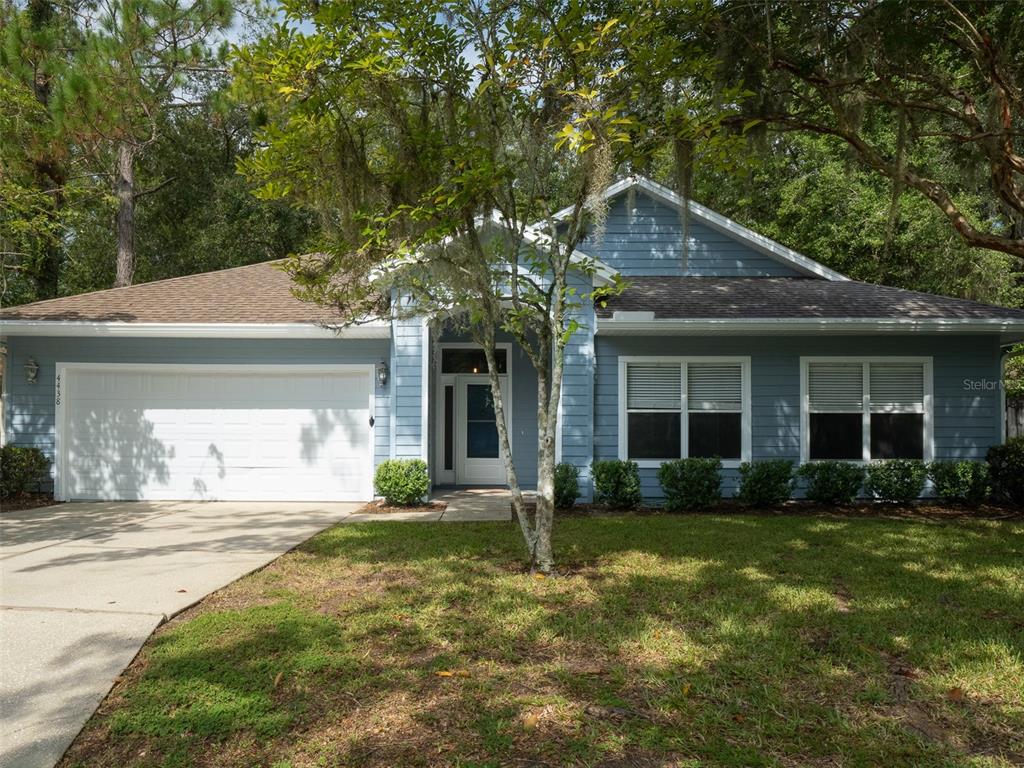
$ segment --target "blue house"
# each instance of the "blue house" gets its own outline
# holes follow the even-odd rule
[[[454,328],[422,319],[383,319],[335,331],[325,310],[293,298],[289,276],[267,263],[46,301],[0,310],[0,335],[4,344],[3,440],[41,448],[54,462],[54,495],[59,499],[359,500],[371,498],[373,465],[388,458],[424,458],[435,485],[499,485],[504,483],[484,354]],[[640,464],[645,496],[658,498],[656,469],[665,460],[689,456],[721,456],[727,493],[734,489],[740,462],[763,459],[979,459],[1005,436],[1000,372],[1007,347],[1024,339],[1024,311],[856,282],[691,201],[684,249],[680,200],[671,190],[642,178],[627,178],[608,188],[610,212],[603,236],[580,247],[600,265],[595,281],[617,272],[629,283],[625,292],[597,307],[586,307],[567,354],[557,455],[581,468],[584,499],[591,495],[589,468],[594,459],[629,458]],[[536,378],[524,352],[506,337],[496,348],[514,455],[524,487],[536,483]]]

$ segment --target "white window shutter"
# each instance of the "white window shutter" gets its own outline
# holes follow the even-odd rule
[[[810,410],[821,412],[858,412],[863,410],[863,366],[859,363],[810,362],[808,366],[808,390]]]
[[[687,373],[688,408],[691,411],[714,411],[737,412],[742,410],[742,365],[738,363],[689,363]]]
[[[924,411],[924,363],[882,363],[872,362],[870,366],[870,403],[872,411],[898,411],[908,412]]]
[[[679,364],[629,363],[627,367],[627,407],[631,410],[656,410],[677,411],[681,409],[681,368]]]

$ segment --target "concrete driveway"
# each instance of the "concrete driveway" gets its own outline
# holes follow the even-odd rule
[[[0,766],[7,768],[50,768],[62,754],[153,630],[168,617],[252,570],[259,568],[321,530],[349,516],[360,504],[264,503],[75,503],[0,515]]]

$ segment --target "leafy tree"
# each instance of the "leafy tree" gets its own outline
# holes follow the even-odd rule
[[[136,257],[135,234],[135,211],[139,199],[156,191],[175,177],[168,177],[147,190],[137,185],[136,172],[139,159],[158,141],[167,110],[193,104],[192,96],[206,92],[197,85],[217,71],[225,46],[214,49],[214,38],[229,26],[233,13],[229,0],[113,0],[102,5],[94,30],[87,36],[76,58],[76,77],[68,83],[63,108],[65,120],[77,129],[79,142],[99,160],[112,161],[112,191],[117,203],[116,215],[117,247],[115,287],[133,283]]]
[[[202,97],[202,106],[167,111],[158,138],[138,162],[137,181],[143,188],[159,185],[161,180],[173,179],[156,191],[139,199],[136,209],[136,281],[148,281],[278,259],[316,246],[318,226],[314,216],[280,201],[256,199],[251,186],[236,170],[236,162],[255,151],[248,110],[240,105],[228,105],[222,93]],[[109,196],[96,197],[80,205],[74,236],[67,244],[69,258],[62,275],[62,293],[74,293],[108,287],[114,281],[115,265],[110,255],[115,251],[116,233],[111,226],[118,203]]]
[[[1024,5],[1014,1],[954,0],[921,3],[910,0],[827,0],[812,2],[728,0],[720,5],[718,36],[723,59],[719,81],[730,88],[739,83],[754,92],[743,104],[748,114],[774,129],[837,138],[867,168],[891,181],[894,210],[905,188],[931,202],[968,245],[1009,254],[1024,262],[1024,158],[1020,146],[1024,117]],[[874,130],[879,124],[895,127],[889,132]],[[975,195],[982,195],[982,206],[974,207]]]
[[[56,296],[64,253],[62,239],[75,212],[72,202],[88,184],[89,178],[83,174],[79,157],[72,151],[56,106],[63,88],[75,75],[70,61],[82,38],[78,24],[81,8],[78,2],[56,3],[45,0],[31,0],[23,7],[7,2],[0,4],[0,127],[0,246],[3,284],[0,299],[7,302]]]
[[[593,289],[574,282],[573,273],[594,271],[573,252],[589,226],[600,232],[603,213],[602,192],[628,147],[632,127],[619,81],[624,45],[643,36],[632,24],[653,18],[649,13],[622,23],[571,0],[500,4],[449,0],[431,0],[411,15],[406,4],[392,0],[342,0],[326,4],[289,0],[283,6],[292,23],[238,54],[235,71],[266,101],[271,120],[261,136],[267,147],[241,164],[266,197],[286,197],[317,207],[327,225],[329,247],[323,258],[296,260],[291,268],[306,297],[338,308],[347,323],[378,309],[380,287],[391,289],[393,314],[457,315],[488,357],[497,424],[514,506],[534,569],[551,570],[555,441],[565,347],[578,326],[577,309],[615,286]],[[493,352],[497,330],[507,330],[527,353],[538,377],[538,491],[536,515],[526,515],[504,419],[504,408]],[[552,215],[565,203],[570,213],[557,224]]]

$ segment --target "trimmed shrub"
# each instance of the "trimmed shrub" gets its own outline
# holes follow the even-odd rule
[[[592,466],[595,489],[595,501],[614,508],[633,509],[642,502],[639,468],[636,462],[621,460],[608,460],[604,461],[595,461]]]
[[[847,504],[853,502],[858,495],[864,480],[865,471],[863,466],[845,461],[828,460],[806,463],[797,470],[797,477],[803,480],[806,484],[805,494],[808,499],[823,504]]]
[[[429,475],[426,463],[419,459],[386,460],[377,467],[374,478],[374,487],[376,494],[382,497],[389,506],[410,506],[419,503],[428,492],[430,487]]]
[[[788,460],[768,460],[750,463],[745,461],[739,468],[740,480],[738,498],[741,502],[757,507],[772,507],[783,503],[791,497],[795,484],[794,469],[793,462]]]
[[[872,463],[868,466],[865,484],[865,490],[868,495],[884,502],[904,504],[909,503],[919,498],[923,490],[927,477],[927,465],[920,460],[894,459]]]
[[[1007,441],[1004,445],[993,446],[988,450],[987,459],[989,467],[993,493],[999,499],[1016,504],[1024,505],[1024,436],[1018,436]]]
[[[556,508],[562,509],[571,508],[574,504],[579,495],[579,469],[574,465],[562,462],[556,465],[554,476],[554,503]]]
[[[977,461],[940,461],[929,464],[929,472],[935,487],[936,495],[946,502],[977,506],[987,499],[991,490],[989,464]]]
[[[721,500],[721,461],[717,458],[699,458],[696,457],[665,462],[660,466],[657,477],[665,495],[665,506],[668,511],[693,510],[710,506]]]
[[[41,485],[50,479],[50,460],[37,448],[6,445],[0,449],[0,497],[9,498],[31,491],[39,491]]]

